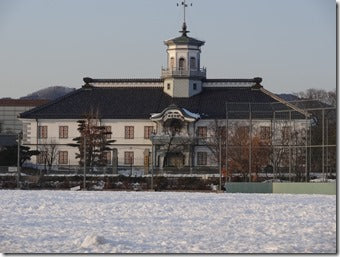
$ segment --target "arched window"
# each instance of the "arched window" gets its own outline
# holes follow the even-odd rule
[[[170,69],[173,70],[175,65],[175,61],[174,57],[171,57],[170,60]]]
[[[196,70],[196,58],[195,57],[191,57],[190,60],[190,69],[192,70]]]
[[[185,60],[182,56],[179,60],[179,68],[180,70],[184,70],[185,68]]]

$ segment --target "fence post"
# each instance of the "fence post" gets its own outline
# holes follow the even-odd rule
[[[222,144],[221,139],[222,139],[221,135],[221,131],[220,130],[219,141],[219,174],[220,172],[219,177],[219,191],[221,191],[222,185]]]
[[[324,144],[325,142],[324,143],[325,139],[324,141],[325,126],[324,122],[325,116],[324,118],[325,111],[326,110],[322,109],[322,173],[323,181],[325,181],[324,164],[324,156],[325,148],[324,150],[325,146]]]
[[[22,135],[20,131],[18,134],[18,138],[17,143],[18,141],[17,148],[17,188],[20,189],[20,176],[21,178],[20,170],[21,166],[20,168],[20,150]]]
[[[83,190],[87,189],[86,188],[86,135],[84,135],[84,166],[83,181]]]
[[[308,120],[306,115],[305,118],[306,126],[305,130],[306,128],[305,137],[305,182],[308,182]]]
[[[274,178],[275,180],[277,176],[276,173],[277,173],[276,166],[276,161],[277,163],[276,156],[276,143],[275,139],[276,131],[276,113],[274,109],[273,113],[273,117],[272,134],[272,142],[273,158],[273,172]]]
[[[249,103],[249,165],[248,163],[249,167],[249,182],[252,182],[251,176],[252,170],[251,166],[252,162],[252,114],[251,103]]]
[[[289,136],[288,141],[289,153],[288,151],[289,157],[289,181],[291,181],[291,177],[292,163],[292,156],[291,149],[292,151],[291,146],[291,139],[292,135],[291,130],[292,130],[291,115],[291,110],[289,110]]]
[[[229,120],[228,111],[228,103],[226,103],[226,151],[225,149],[226,153],[226,165],[225,163],[226,171],[226,176],[228,176],[228,178],[231,182],[231,176],[229,176],[230,172],[229,174],[228,159],[228,131]]]

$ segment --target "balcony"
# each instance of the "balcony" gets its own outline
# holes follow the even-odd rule
[[[195,70],[179,69],[176,68],[172,69],[166,69],[162,68],[161,75],[162,78],[176,77],[183,78],[193,77],[200,78],[206,78],[206,68],[199,69]]]
[[[168,144],[171,142],[171,144],[176,145],[185,145],[194,143],[195,138],[191,137],[187,135],[180,135],[172,136],[164,134],[165,135],[151,135],[151,138],[150,138],[153,144],[161,145]]]

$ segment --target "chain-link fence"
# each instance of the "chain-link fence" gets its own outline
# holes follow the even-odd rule
[[[293,181],[307,181],[318,178],[322,180],[335,178],[336,164],[336,108],[317,101],[295,101],[288,104],[276,103],[226,103],[226,124],[227,130],[226,143],[226,167],[228,180],[257,181],[259,177]]]

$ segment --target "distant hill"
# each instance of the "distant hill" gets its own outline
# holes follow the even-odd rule
[[[296,95],[283,93],[282,94],[278,94],[276,95],[283,99],[287,101],[292,101],[299,100],[299,99]]]
[[[57,98],[65,95],[75,90],[75,88],[71,88],[62,86],[52,86],[37,91],[20,98],[21,99],[29,99],[33,100],[38,99],[42,99],[53,100]]]

